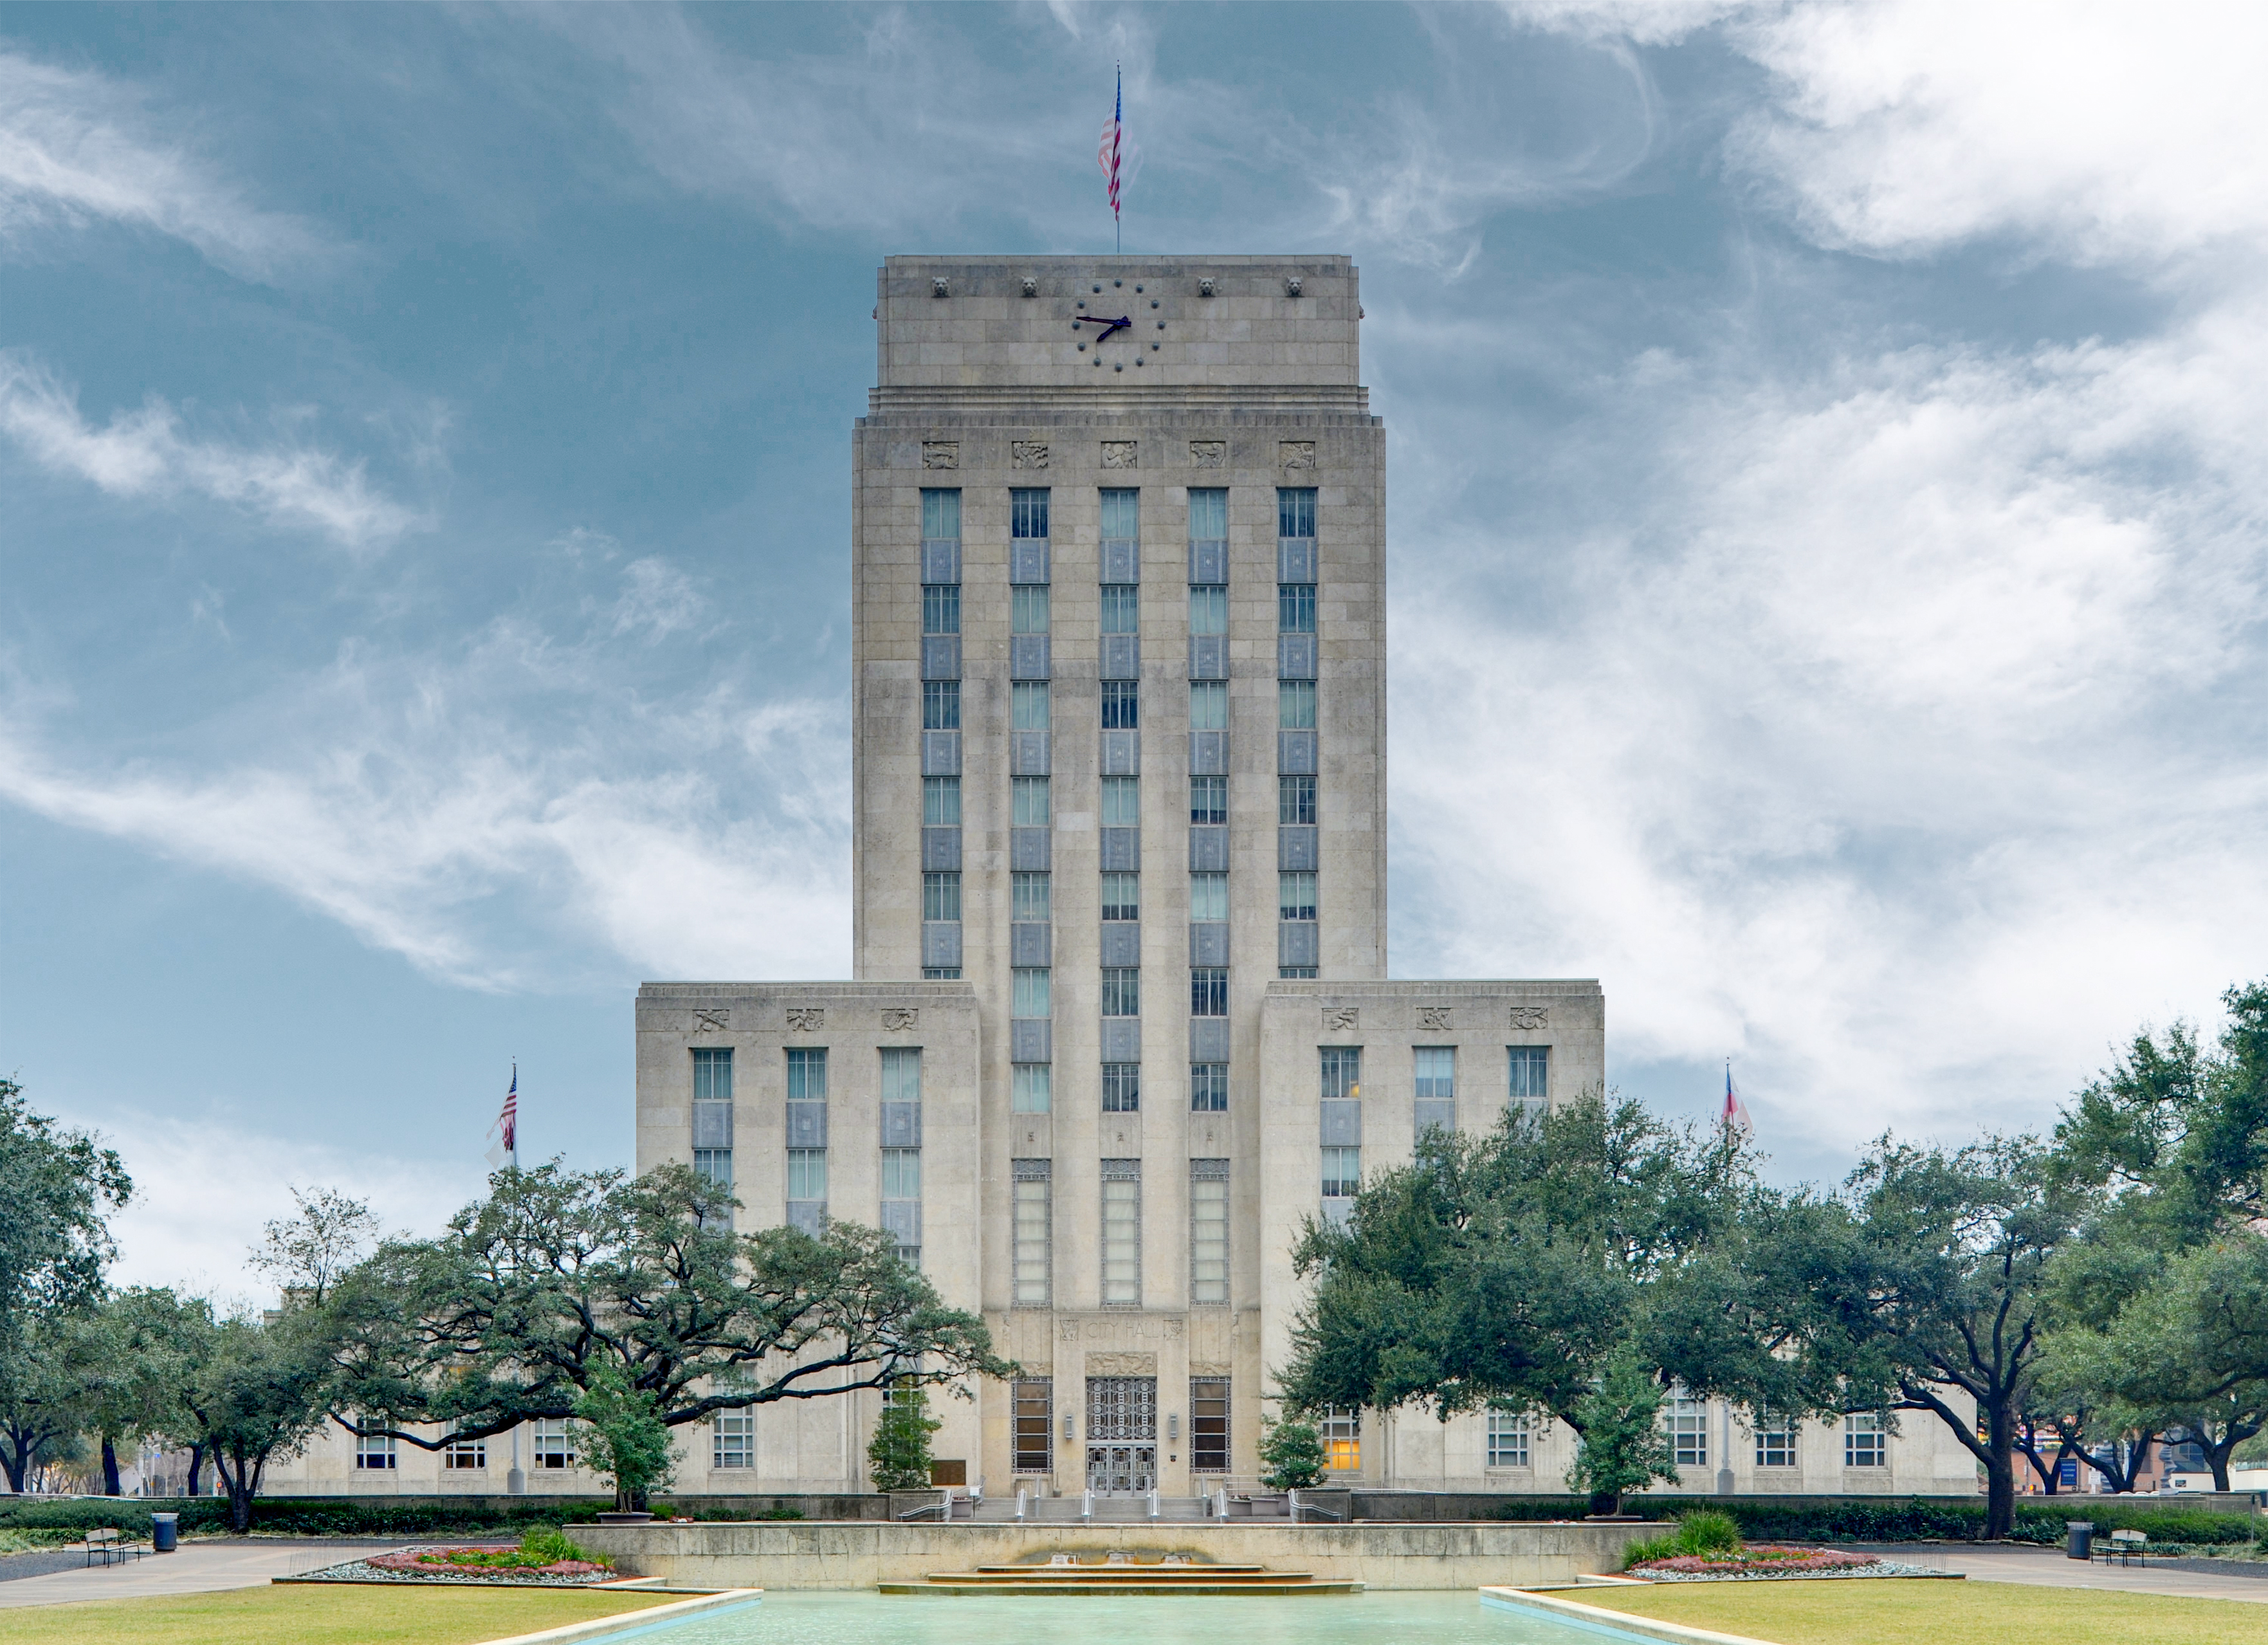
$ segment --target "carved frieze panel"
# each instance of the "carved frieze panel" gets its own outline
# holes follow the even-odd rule
[[[881,1013],[881,1026],[884,1031],[908,1031],[918,1027],[918,1008],[885,1008]]]
[[[1286,440],[1280,442],[1280,464],[1286,469],[1314,469],[1316,466],[1316,442],[1310,440]]]
[[[1345,1032],[1358,1031],[1359,1025],[1359,1012],[1356,1007],[1329,1007],[1323,1009],[1323,1023],[1326,1030]]]
[[[1132,440],[1105,440],[1101,442],[1101,466],[1106,469],[1131,469],[1138,467],[1138,442]]]
[[[1220,439],[1193,439],[1190,443],[1190,458],[1193,465],[1199,468],[1220,468],[1226,466],[1226,441]]]
[[[1419,1028],[1425,1030],[1449,1031],[1452,1028],[1452,1008],[1443,1007],[1419,1007],[1417,1013]]]
[[[1526,1006],[1515,1005],[1509,1008],[1509,1025],[1513,1029],[1528,1030],[1543,1029],[1549,1026],[1548,1007],[1541,1006]]]
[[[923,465],[925,469],[935,471],[957,470],[959,442],[955,441],[924,441],[923,446]]]
[[[1013,441],[1012,445],[1012,467],[1017,469],[1046,469],[1049,465],[1049,446],[1046,441]]]
[[[803,1033],[821,1031],[824,1029],[825,1014],[822,1007],[790,1007],[785,1011],[786,1029],[791,1033]]]
[[[696,1034],[723,1032],[729,1028],[729,1010],[724,1007],[704,1008],[696,1007],[692,1014],[693,1020],[692,1031]]]

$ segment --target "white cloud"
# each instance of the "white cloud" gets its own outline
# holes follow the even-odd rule
[[[82,417],[74,389],[22,354],[0,354],[0,427],[44,468],[84,479],[112,495],[135,497],[194,493],[247,511],[277,526],[317,531],[350,550],[380,546],[423,522],[419,513],[384,495],[367,482],[363,463],[292,443],[249,447],[185,435],[179,413],[154,395],[136,410],[118,412],[99,428]]]
[[[185,146],[161,135],[131,89],[102,77],[42,64],[20,55],[0,51],[0,240],[19,239],[32,231],[106,221],[179,238],[217,266],[243,277],[270,282],[292,267],[328,254],[321,240],[298,218],[258,209]]]

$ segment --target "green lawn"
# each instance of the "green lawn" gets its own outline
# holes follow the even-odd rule
[[[468,1645],[636,1610],[684,1597],[564,1590],[517,1592],[482,1589],[441,1590],[374,1585],[308,1585],[262,1587],[195,1595],[78,1603],[0,1610],[0,1645]]]
[[[1849,1580],[1771,1583],[1690,1584],[1559,1593],[1553,1597],[1680,1624],[1749,1636],[1779,1645],[2257,1645],[2268,1637],[2268,1605],[2246,1602],[1977,1582]]]

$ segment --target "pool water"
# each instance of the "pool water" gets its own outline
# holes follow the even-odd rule
[[[1057,1641],[1091,1645],[1598,1645],[1605,1640],[1653,1645],[1637,1635],[1486,1605],[1472,1592],[1375,1592],[1349,1597],[889,1597],[850,1593],[768,1593],[759,1604],[670,1626],[606,1636],[597,1645],[634,1637],[654,1645],[1020,1645]]]

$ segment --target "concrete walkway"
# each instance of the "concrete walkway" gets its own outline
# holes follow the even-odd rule
[[[1960,1572],[1970,1579],[2048,1587],[2104,1590],[2268,1603],[2268,1562],[2227,1570],[2194,1569],[2198,1561],[2176,1565],[2084,1563],[2068,1559],[2062,1551],[2008,1545],[1977,1546],[1935,1544],[1859,1545],[1866,1551],[1908,1562]]]
[[[404,1540],[229,1538],[184,1541],[174,1553],[151,1554],[105,1567],[99,1563],[0,1582],[0,1609],[92,1600],[196,1593],[263,1585],[276,1577],[294,1575],[353,1559],[357,1553],[404,1545]]]

